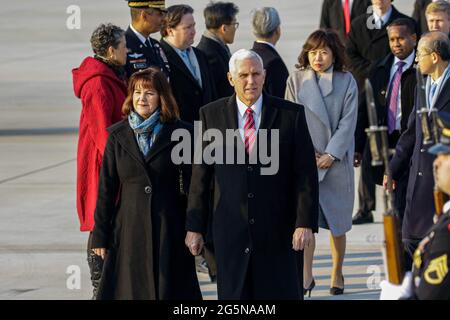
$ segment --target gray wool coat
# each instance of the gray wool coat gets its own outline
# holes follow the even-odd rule
[[[351,73],[335,71],[331,67],[318,81],[313,70],[309,69],[295,71],[288,77],[285,98],[296,103],[301,104],[305,107],[305,113],[308,127],[316,153],[328,153],[338,158],[329,169],[318,169],[319,185],[319,197],[320,207],[331,232],[335,236],[339,236],[349,231],[352,225],[352,216],[354,200],[354,169],[353,165],[354,149],[354,133],[356,128],[358,91],[356,82]]]

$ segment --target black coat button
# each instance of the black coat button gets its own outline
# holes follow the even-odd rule
[[[249,222],[252,226],[255,222],[255,221],[253,218],[249,220]]]
[[[251,249],[247,248],[244,250],[245,254],[247,254],[251,251],[249,250]]]
[[[252,193],[248,193],[248,198],[250,199],[254,198],[254,194]]]
[[[144,188],[146,194],[150,194],[152,191],[152,190],[151,186],[146,186],[145,189]]]
[[[252,172],[253,171],[253,167],[252,166],[248,166],[247,168],[248,172]]]

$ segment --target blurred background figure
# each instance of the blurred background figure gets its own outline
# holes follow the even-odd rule
[[[360,97],[360,101],[365,99],[364,92],[364,81],[368,76],[376,61],[390,53],[389,41],[386,27],[393,21],[399,18],[412,19],[401,13],[393,6],[391,0],[372,0],[373,12],[359,16],[352,22],[347,44],[347,52],[349,59],[349,67],[358,84]],[[375,199],[375,183],[369,178],[371,169],[370,163],[361,162],[363,156],[359,153],[355,153],[355,166],[362,165],[361,171],[364,171],[360,178],[358,190],[359,203],[359,207],[353,219],[353,224],[373,223],[372,211],[376,208]],[[363,176],[368,178],[363,180]]]
[[[124,66],[127,58],[127,51],[124,30],[112,24],[101,24],[92,34],[90,41],[94,56],[85,58],[79,67],[72,70],[73,78],[73,86],[76,97],[81,99],[82,107],[79,125],[79,133],[77,157],[77,209],[80,222],[80,231],[90,232],[88,242],[87,251],[92,283],[94,288],[93,296],[95,299],[100,280],[102,269],[102,261],[92,251],[91,237],[94,226],[94,214],[97,198],[99,176],[102,159],[108,136],[107,127],[123,119],[121,108],[126,96],[126,87]]]
[[[271,7],[265,7],[254,10],[252,13],[252,23],[253,33],[256,38],[252,50],[254,51],[262,58],[266,75],[264,86],[264,91],[270,95],[282,98],[284,97],[286,86],[286,81],[289,75],[288,70],[281,57],[278,53],[275,47],[281,36],[281,21],[278,13],[276,9]]]
[[[351,22],[357,17],[363,14],[367,13],[367,9],[371,4],[371,0],[324,0],[322,6],[320,21],[320,28],[327,29],[333,29],[339,34],[341,41],[345,42],[350,31]]]
[[[167,59],[162,51],[158,41],[150,37],[151,34],[160,31],[165,13],[165,0],[127,1],[130,8],[131,22],[126,32],[127,45],[129,49],[126,68],[127,76],[129,77],[135,72],[153,66],[160,68],[168,77],[170,70]]]
[[[439,1],[434,1],[427,6],[426,9],[425,14],[429,31],[439,31],[444,33],[450,36],[450,3],[446,1],[438,0]]]
[[[212,2],[204,9],[204,14],[206,29],[197,47],[200,50],[206,55],[210,67],[213,72],[212,74],[217,92],[217,98],[227,97],[232,95],[234,91],[229,82],[227,76],[229,69],[228,64],[231,54],[228,44],[233,44],[236,31],[239,25],[237,21],[236,16],[239,10],[235,4],[230,2]]]
[[[433,171],[433,162],[435,157],[427,152],[429,145],[424,144],[420,117],[417,113],[418,108],[436,109],[440,111],[450,112],[450,69],[449,65],[450,55],[450,42],[447,34],[436,31],[427,33],[420,40],[417,49],[416,60],[422,74],[427,75],[425,99],[426,106],[421,105],[416,95],[414,106],[408,121],[407,131],[403,132],[397,144],[395,153],[389,164],[393,180],[398,181],[406,170],[410,170],[407,189],[406,202],[402,226],[402,238],[407,256],[406,266],[412,266],[413,254],[419,243],[425,236],[433,224],[433,217],[436,211],[434,206],[433,189],[434,182]]]
[[[192,46],[196,32],[195,27],[195,22],[193,14],[193,9],[187,5],[175,5],[168,8],[161,31],[162,38],[161,46],[168,59],[171,71],[170,78],[170,83],[172,90],[180,111],[180,116],[182,120],[193,124],[194,121],[199,119],[199,109],[204,105],[216,99],[216,90],[210,68],[206,56],[199,50]]]
[[[304,105],[307,124],[315,150],[319,182],[319,227],[327,229],[331,231],[330,241],[333,265],[331,277],[330,294],[335,295],[344,294],[344,278],[342,270],[346,247],[346,233],[352,229],[352,215],[354,199],[354,169],[353,165],[354,139],[357,117],[358,91],[356,82],[350,72],[345,71],[346,60],[344,47],[335,31],[317,30],[308,37],[298,60],[297,70],[288,78],[286,93],[286,99]],[[304,290],[310,294],[315,285],[312,270],[315,243],[314,235],[311,244],[304,249]]]
[[[415,56],[415,49],[417,42],[416,25],[411,19],[400,18],[392,22],[387,28],[390,49],[391,53],[377,61],[369,74],[369,79],[373,89],[379,124],[388,127],[389,148],[395,148],[401,133],[406,130],[409,116],[414,104],[414,95],[416,83]],[[356,132],[356,143],[355,152],[363,154],[362,165],[363,169],[361,172],[363,181],[372,181],[382,186],[384,171],[383,166],[371,167],[372,158],[365,129],[369,127],[366,99],[362,98],[359,104],[358,126]],[[409,170],[407,168],[397,182],[395,193],[396,208],[401,217],[403,216]],[[372,212],[367,212],[366,217],[372,221],[373,217]],[[372,191],[371,197],[375,197],[375,187]]]
[[[95,253],[104,260],[104,269],[97,299],[104,300],[202,300],[195,268],[194,258],[184,244],[186,208],[187,201],[186,196],[190,181],[191,165],[183,163],[176,165],[171,158],[172,150],[179,142],[170,140],[174,130],[184,130],[193,133],[190,125],[179,120],[178,108],[171,92],[167,77],[157,68],[152,67],[135,73],[130,79],[126,98],[122,110],[127,118],[108,129],[110,133],[102,163],[92,243]]]
[[[417,22],[417,25],[419,33],[421,34],[429,31],[425,14],[426,7],[432,2],[434,2],[437,0],[415,0],[413,13],[412,14],[413,19]]]

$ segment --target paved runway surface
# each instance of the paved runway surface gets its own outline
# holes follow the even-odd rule
[[[0,57],[0,218],[0,299],[89,299],[91,292],[88,269],[85,257],[87,234],[79,232],[75,204],[76,145],[80,102],[72,94],[71,69],[77,66],[86,55],[90,55],[89,37],[93,29],[101,22],[112,22],[126,28],[129,18],[125,1],[85,1],[65,0],[56,1],[42,0],[37,7],[35,2],[27,1],[2,3],[0,14],[0,33],[3,44]],[[354,227],[348,235],[348,248],[344,268],[346,293],[338,299],[378,299],[377,283],[384,277],[380,247],[382,238],[381,209],[378,204],[375,224]],[[278,7],[282,19],[283,35],[278,47],[288,66],[292,70],[301,46],[307,35],[317,27],[320,13],[320,1],[315,0],[238,1],[240,12],[238,19],[240,23],[236,43],[231,46],[232,51],[252,45],[249,14],[253,7],[266,5]],[[333,299],[329,294],[331,260],[329,248],[328,232],[320,230],[314,268],[317,285],[311,299]],[[78,5],[81,10],[81,30],[69,30],[66,25],[67,16],[66,9],[71,5]],[[189,1],[196,11],[198,39],[203,31],[202,9],[208,0]],[[203,273],[199,277],[205,299],[216,299],[216,290]],[[412,10],[412,0],[396,0],[395,6],[409,15]],[[177,2],[167,1],[169,5]]]

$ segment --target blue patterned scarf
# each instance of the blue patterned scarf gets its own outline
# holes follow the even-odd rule
[[[138,143],[140,150],[144,156],[147,156],[157,136],[163,125],[160,121],[160,109],[158,108],[149,118],[145,119],[135,112],[131,111],[128,117],[128,121],[135,134],[136,139]]]

